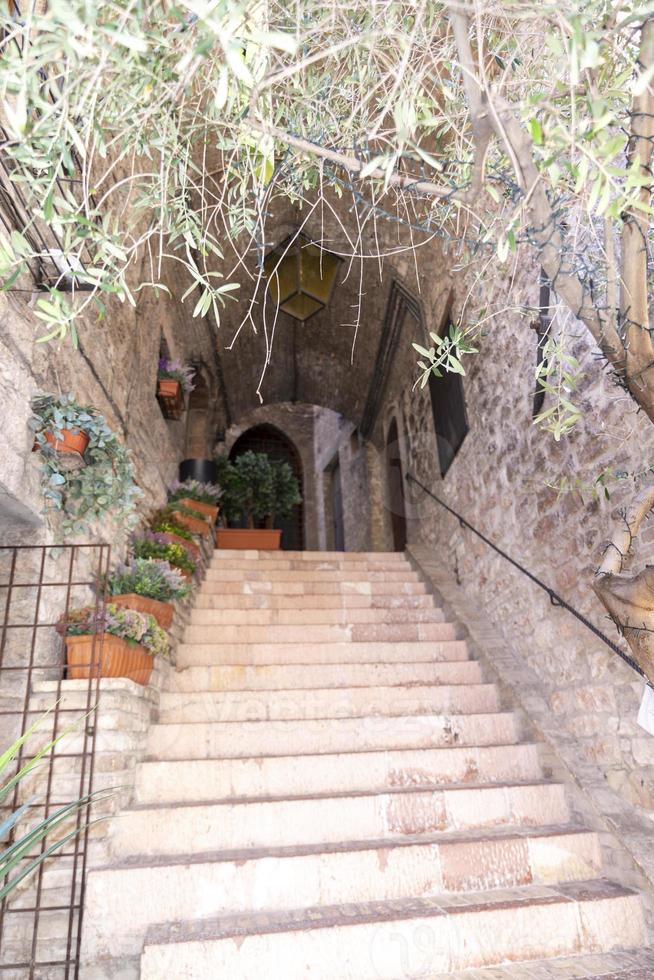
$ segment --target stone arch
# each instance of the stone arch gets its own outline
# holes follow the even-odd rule
[[[300,485],[300,491],[304,499],[304,476],[301,456],[293,441],[278,427],[270,423],[262,422],[246,430],[236,439],[229,453],[230,459],[234,459],[243,453],[249,451],[266,453],[271,459],[289,463]],[[304,546],[304,505],[300,503],[294,507],[291,515],[279,521],[282,531],[282,548],[289,550],[302,550]]]

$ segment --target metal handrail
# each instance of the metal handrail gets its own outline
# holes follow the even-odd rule
[[[489,539],[480,531],[410,473],[406,473],[406,480],[421,488],[425,493],[457,519],[461,527],[467,528],[498,554],[506,560],[547,594],[553,606],[562,608],[572,615],[605,644],[636,672],[646,680],[646,674],[642,669],[631,657],[581,613],[572,606],[555,591]]]

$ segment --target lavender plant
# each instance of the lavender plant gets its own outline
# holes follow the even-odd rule
[[[169,379],[179,381],[186,396],[194,390],[195,386],[193,382],[195,375],[195,370],[191,366],[180,361],[163,357],[159,359],[158,372],[158,379]]]
[[[197,567],[195,562],[189,558],[188,553],[183,546],[175,543],[168,542],[163,534],[151,531],[145,531],[131,539],[134,558],[153,558],[167,561],[179,570],[194,574]]]
[[[192,586],[180,573],[165,560],[155,559],[137,558],[130,564],[123,563],[117,566],[112,575],[108,578],[107,587],[110,595],[133,593],[163,602],[168,602],[185,598],[192,590]]]
[[[182,482],[174,481],[169,490],[169,497],[171,501],[187,498],[211,505],[217,505],[222,493],[222,488],[220,485],[208,482],[201,482],[190,478]]]

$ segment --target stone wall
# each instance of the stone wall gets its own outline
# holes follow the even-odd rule
[[[501,308],[510,287],[513,312],[490,326],[479,341],[480,353],[469,358],[464,385],[470,429],[448,473],[441,480],[428,390],[412,390],[407,377],[403,391],[385,405],[385,428],[393,415],[398,420],[403,464],[484,533],[543,580],[616,641],[618,635],[589,587],[612,525],[640,482],[638,478],[614,481],[609,501],[590,492],[560,494],[550,487],[564,477],[590,485],[607,465],[630,474],[640,474],[654,457],[654,429],[596,362],[596,353],[583,326],[564,313],[557,315],[555,330],[565,332],[567,346],[579,360],[585,375],[575,399],[585,414],[573,433],[559,441],[534,427],[531,416],[535,376],[536,339],[525,308],[538,304],[538,269],[523,254],[508,275],[478,285],[489,308]],[[422,493],[408,493],[409,540],[424,547],[468,596],[475,595],[513,648],[537,676],[561,737],[571,743],[580,765],[594,765],[610,789],[637,808],[654,812],[654,740],[635,725],[643,683],[611,650],[567,613],[552,607],[548,597]],[[454,281],[452,298],[446,288],[423,297],[424,319],[430,330],[442,322],[449,301],[456,316],[470,296],[471,285],[464,277]],[[632,566],[635,570],[652,558],[654,527],[647,529],[641,540]]]
[[[33,439],[28,424],[31,397],[39,392],[56,393],[72,391],[80,402],[97,408],[131,451],[137,483],[144,492],[139,507],[145,513],[165,500],[166,486],[176,477],[178,462],[187,455],[187,420],[165,421],[155,397],[158,358],[163,340],[172,356],[201,365],[208,396],[216,402],[215,340],[208,320],[193,320],[187,307],[160,291],[158,295],[142,292],[137,309],[112,301],[103,322],[88,318],[80,327],[78,351],[69,342],[40,344],[36,341],[44,326],[34,315],[34,306],[43,293],[0,295],[0,395],[4,409],[3,437],[0,441],[0,533],[3,543],[45,542],[53,538],[43,519],[43,499],[40,491],[38,454],[30,454]],[[103,522],[95,537],[122,548],[125,538],[124,529]],[[172,292],[178,296],[184,284],[172,282]],[[188,444],[194,449],[197,437]]]

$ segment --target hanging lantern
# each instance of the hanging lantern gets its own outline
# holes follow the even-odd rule
[[[264,260],[264,272],[268,280],[268,287],[275,303],[282,311],[303,322],[325,307],[329,301],[333,290],[340,258],[322,248],[303,235],[293,235],[268,253]]]

